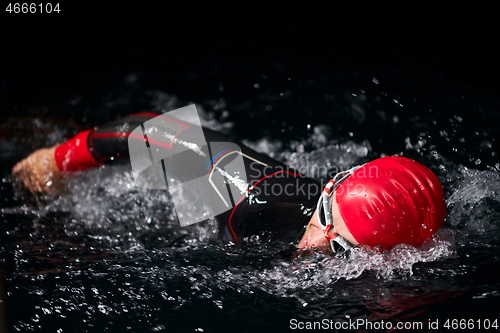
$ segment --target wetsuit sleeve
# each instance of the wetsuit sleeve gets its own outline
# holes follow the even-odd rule
[[[130,115],[117,120],[79,133],[69,140],[57,147],[55,153],[56,163],[61,171],[71,171],[86,170],[106,164],[113,164],[117,162],[124,162],[129,160],[129,137],[134,130],[149,120],[162,115],[152,112],[143,112]],[[197,127],[169,117],[164,117],[160,131],[162,135],[150,138],[149,143],[170,149],[174,146],[182,144],[184,138],[187,143]],[[258,153],[248,148],[238,141],[225,135],[206,128],[201,128],[207,142],[225,142],[236,143],[246,155],[257,159],[268,165],[285,166],[264,154]],[[144,140],[144,136],[139,136],[132,139]]]
[[[136,127],[149,120],[159,115],[151,112],[143,112],[130,115],[98,127],[80,132],[72,138],[57,147],[55,151],[55,159],[60,171],[68,172],[91,169],[105,164],[109,164],[121,161],[126,161],[129,155],[128,144],[128,138],[130,134]]]
[[[55,150],[54,155],[57,167],[60,171],[69,172],[89,169],[102,165],[99,161],[95,159],[88,149],[88,142],[89,136],[92,130],[87,130],[79,133],[69,140],[58,146]]]

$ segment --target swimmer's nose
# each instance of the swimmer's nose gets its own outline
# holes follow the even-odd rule
[[[297,246],[300,249],[309,249],[313,248],[318,249],[322,251],[329,249],[329,243],[324,235],[323,230],[314,224],[310,223],[305,231],[303,236]]]

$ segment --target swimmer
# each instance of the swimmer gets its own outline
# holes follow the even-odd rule
[[[443,226],[445,215],[444,193],[438,178],[425,166],[408,158],[396,156],[384,157],[339,173],[323,187],[318,182],[303,175],[264,154],[259,153],[224,135],[206,128],[201,129],[207,142],[228,142],[238,144],[247,175],[247,192],[227,211],[215,217],[218,223],[218,238],[226,241],[237,242],[248,236],[259,235],[271,241],[293,242],[300,250],[316,250],[337,254],[361,247],[376,247],[387,249],[402,243],[419,246]],[[12,170],[13,175],[32,193],[59,194],[64,190],[64,179],[77,171],[81,171],[120,161],[129,161],[128,136],[136,128],[159,114],[143,112],[127,116],[114,122],[78,133],[75,137],[57,146],[38,150],[16,164]],[[188,142],[191,132],[201,128],[169,117],[161,116],[163,120],[161,131],[171,138],[168,142],[150,140],[150,145],[179,145]],[[213,152],[214,159],[210,160],[207,169],[215,168],[226,152]],[[193,154],[194,158],[205,168],[207,161]]]

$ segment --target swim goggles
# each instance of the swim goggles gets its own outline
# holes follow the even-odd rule
[[[318,201],[316,209],[319,223],[324,233],[324,236],[328,239],[332,251],[336,254],[341,254],[355,247],[339,234],[329,235],[329,231],[333,227],[332,204],[333,194],[339,185],[359,168],[362,166],[360,165],[334,175],[336,176],[328,182],[324,188]]]

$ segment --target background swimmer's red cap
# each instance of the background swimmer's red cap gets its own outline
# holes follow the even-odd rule
[[[422,164],[408,158],[393,156],[378,159],[368,163],[358,169],[336,189],[336,198],[341,216],[350,232],[359,243],[372,246],[379,245],[391,247],[403,243],[418,246],[444,225],[445,207],[444,194],[441,184],[435,174]]]

